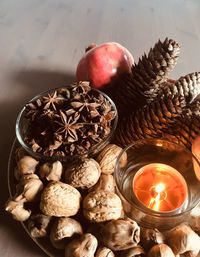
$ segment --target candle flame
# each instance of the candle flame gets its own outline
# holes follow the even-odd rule
[[[150,208],[156,211],[159,211],[160,202],[163,200],[161,196],[162,192],[164,192],[165,188],[165,184],[161,183],[158,184],[152,187],[151,191],[151,194],[155,195],[153,196],[155,197],[152,197],[148,206],[148,208]]]

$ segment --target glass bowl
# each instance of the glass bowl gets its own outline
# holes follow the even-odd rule
[[[116,107],[113,101],[104,93],[89,86],[89,82],[80,82],[71,85],[55,88],[41,93],[25,104],[18,116],[16,122],[16,137],[23,148],[32,156],[37,159],[69,161],[83,156],[92,157],[98,154],[111,140],[117,126],[118,116]]]
[[[114,175],[116,183],[117,191],[122,201],[125,213],[129,217],[138,222],[141,226],[151,228],[157,228],[161,230],[169,229],[185,221],[189,216],[191,211],[200,201],[200,164],[197,158],[187,149],[179,145],[163,139],[146,139],[139,140],[123,149],[118,158],[116,163]],[[125,153],[127,156],[127,162],[122,168],[121,161]]]

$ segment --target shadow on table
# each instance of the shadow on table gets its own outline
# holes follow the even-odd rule
[[[8,191],[7,180],[7,167],[8,163],[9,153],[11,149],[12,143],[15,137],[15,124],[16,118],[18,113],[22,107],[26,102],[37,94],[48,89],[65,85],[75,82],[75,77],[71,74],[41,70],[30,70],[28,71],[17,71],[13,74],[11,74],[11,85],[16,86],[20,93],[17,98],[13,99],[12,98],[12,102],[0,102],[0,118],[1,122],[0,131],[1,138],[0,151],[0,166],[1,176],[0,187],[1,203],[0,214],[1,218],[0,223],[0,231],[4,226],[4,230],[8,231],[9,237],[13,236],[14,240],[19,242],[23,244],[23,247],[26,247],[25,240],[27,240],[26,232],[22,233],[23,229],[14,221],[11,221],[7,214],[5,213],[4,209],[4,205],[9,195]],[[38,249],[34,246],[27,245],[28,248],[34,248],[30,250],[36,251]]]

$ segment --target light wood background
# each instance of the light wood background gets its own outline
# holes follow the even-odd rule
[[[0,257],[37,257],[46,256],[34,243],[19,224],[11,219],[3,210],[3,205],[8,197],[7,180],[7,166],[9,153],[15,134],[15,121],[18,113],[24,103],[35,95],[44,90],[73,82],[76,66],[87,45],[92,42],[99,43],[110,41],[116,41],[127,47],[132,53],[136,62],[141,55],[149,50],[160,37],[161,41],[166,37],[176,39],[182,46],[182,50],[178,65],[170,76],[176,78],[194,71],[200,71],[200,0],[194,0],[108,0],[0,0],[0,170],[1,174],[0,183],[1,210],[0,215]]]

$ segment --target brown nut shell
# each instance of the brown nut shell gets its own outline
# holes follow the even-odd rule
[[[67,217],[75,215],[78,211],[80,207],[80,204],[81,196],[78,190],[71,186],[65,183],[63,183],[59,181],[53,181],[48,184],[44,189],[41,196],[40,207],[41,211],[46,215],[52,216],[63,217],[61,216]]]
[[[114,171],[116,163],[117,158],[122,150],[122,148],[114,144],[108,144],[98,156],[97,158],[97,162],[99,163],[102,173],[108,174],[112,174]],[[121,167],[125,166],[125,165],[127,161],[127,156],[125,152],[121,157],[120,159],[121,161],[120,165]]]
[[[69,184],[76,188],[83,188],[81,189],[89,188],[95,185],[99,179],[101,172],[100,166],[99,165],[94,159],[90,158],[86,158],[78,162],[73,165],[70,165],[68,169],[66,169],[65,174],[65,181]]]
[[[58,249],[64,249],[66,244],[66,240],[64,239],[68,239],[72,237],[73,235],[78,234],[80,235],[83,234],[83,230],[81,224],[77,221],[74,219],[67,217],[60,217],[62,218],[57,218],[53,225],[51,229],[50,236],[50,240],[53,246]]]
[[[113,175],[109,174],[101,174],[101,175],[98,181],[90,190],[92,191],[96,190],[97,191],[102,190],[111,192],[115,192],[115,185],[116,187],[115,181]]]
[[[89,233],[82,235],[79,239],[75,239],[66,246],[65,251],[65,257],[81,257],[85,256],[89,257],[93,257],[98,245],[98,241],[97,241],[96,237]]]
[[[122,206],[121,199],[115,193],[107,191],[99,190],[101,191],[92,191],[84,198],[83,203],[83,212],[85,217],[89,220],[95,222],[102,222],[114,219],[118,219],[121,215],[122,211]]]
[[[117,251],[129,249],[135,246],[139,243],[140,239],[140,229],[136,222],[130,219],[126,218],[124,219],[113,220],[103,224],[101,226],[99,237],[104,245],[114,251]]]

